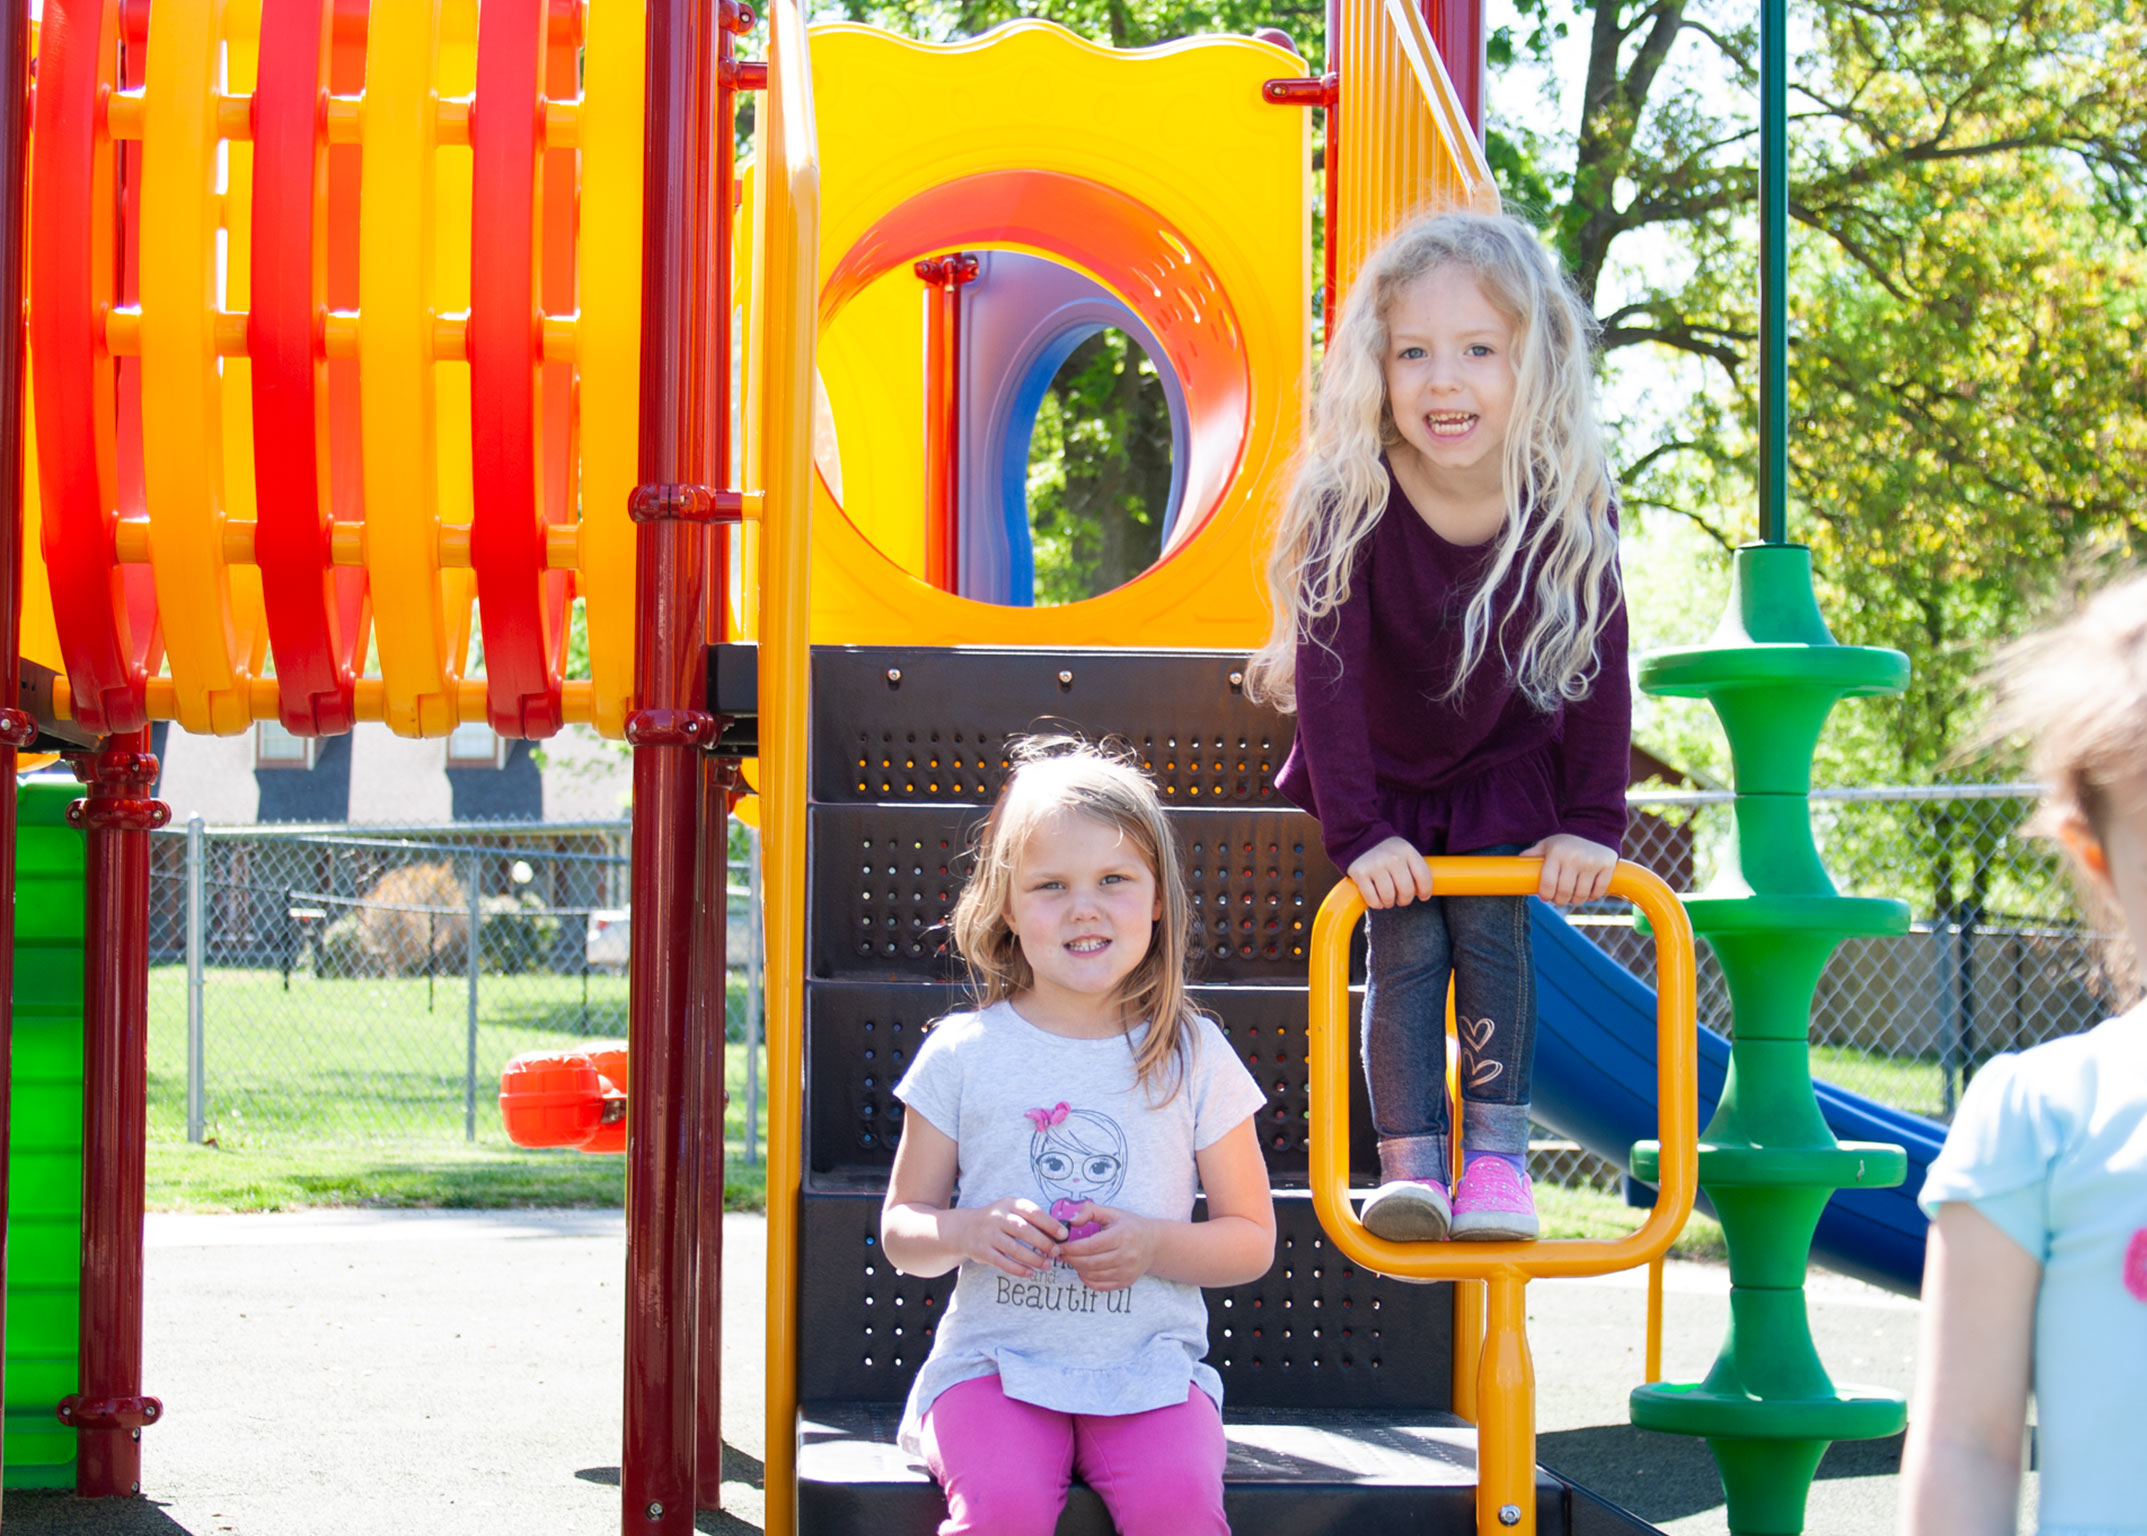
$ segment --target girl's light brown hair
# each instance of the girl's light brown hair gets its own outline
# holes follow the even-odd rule
[[[979,834],[973,870],[954,907],[951,919],[953,941],[967,967],[976,1007],[985,1008],[1031,988],[1035,976],[1008,921],[1017,863],[1036,830],[1054,814],[1071,810],[1117,830],[1151,869],[1162,908],[1146,954],[1120,985],[1117,1000],[1122,1028],[1150,1023],[1134,1054],[1137,1079],[1162,1103],[1173,1097],[1184,1081],[1184,1066],[1200,1014],[1191,1001],[1185,977],[1191,909],[1170,826],[1152,784],[1133,763],[1068,736],[1032,737],[1014,747],[1011,773]]]
[[[1990,740],[2027,739],[2031,772],[2047,788],[2042,808],[2030,829],[2053,835],[2075,820],[2083,821],[2105,842],[2114,816],[2131,808],[2112,803],[2119,787],[2135,787],[2147,772],[2147,574],[2135,574],[2102,589],[2068,619],[2003,648],[1986,677],[1994,693],[1987,729]],[[2138,961],[2121,941],[2111,945],[2104,965],[2120,988],[2135,995],[2139,988]]]

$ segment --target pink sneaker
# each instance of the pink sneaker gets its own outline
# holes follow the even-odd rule
[[[1451,1212],[1445,1184],[1432,1180],[1395,1180],[1382,1184],[1363,1204],[1359,1218],[1372,1234],[1390,1241],[1443,1241],[1447,1237]]]
[[[1524,1241],[1537,1239],[1540,1229],[1531,1194],[1531,1181],[1498,1157],[1480,1156],[1469,1161],[1453,1194],[1451,1234],[1457,1240],[1492,1241]]]

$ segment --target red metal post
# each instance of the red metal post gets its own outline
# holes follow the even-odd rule
[[[933,289],[928,296],[925,351],[927,518],[925,549],[926,580],[949,593],[959,588],[959,470],[961,403],[961,287],[979,276],[980,266],[977,256],[959,252],[915,262],[913,271]]]
[[[696,1326],[696,1504],[703,1511],[720,1509],[723,1462],[721,1423],[722,1285],[727,960],[726,943],[729,810],[740,779],[736,758],[704,757],[700,785],[699,900],[696,904],[694,954],[699,967],[695,1049],[700,1119],[700,1167],[697,1179],[699,1256]]]
[[[12,981],[16,806],[15,775],[17,750],[35,738],[35,726],[17,706],[22,577],[25,363],[25,329],[19,318],[0,332],[0,1342],[5,1340],[6,1236],[9,1212],[8,1148],[11,1137]],[[0,188],[7,188],[0,210],[0,316],[23,316],[25,207],[28,124],[29,12],[23,5],[0,5]],[[5,1350],[0,1347],[0,1402],[5,1398]]]
[[[699,964],[696,1056],[700,1143],[697,1224],[699,1246],[696,1321],[696,1506],[710,1511],[720,1509],[723,1460],[721,1421],[722,1288],[729,811],[740,780],[737,759],[710,757],[701,764],[695,956]],[[753,88],[735,62],[735,36],[754,25],[752,8],[726,0],[719,18],[713,160],[707,196],[715,256],[709,267],[716,290],[708,307],[712,361],[708,392],[708,457],[713,484],[729,486],[731,439],[731,337],[729,291],[733,261],[734,201],[733,150],[735,92]],[[708,530],[710,551],[703,612],[703,639],[712,644],[726,639],[730,529],[720,524]]]
[[[146,1139],[149,832],[169,821],[169,808],[152,797],[158,769],[146,729],[109,738],[99,751],[74,758],[75,773],[88,787],[87,797],[70,807],[68,821],[87,833],[85,1024],[80,1390],[60,1402],[59,1418],[78,1428],[77,1493],[88,1498],[139,1494],[139,1429],[161,1417],[161,1403],[142,1394],[144,1176]]]
[[[1461,106],[1480,143],[1483,137],[1486,72],[1486,39],[1483,0],[1420,0],[1426,26],[1459,97]]]
[[[633,750],[632,931],[629,1016],[630,1062],[627,1300],[621,1529],[631,1536],[687,1536],[695,1527],[697,1279],[701,1123],[692,1029],[700,751],[713,739],[715,723],[705,710],[704,613],[710,531],[705,520],[722,477],[711,453],[713,262],[712,163],[729,148],[715,144],[719,14],[696,0],[652,0],[647,15],[639,480],[628,509],[637,526],[637,704],[625,726]]]

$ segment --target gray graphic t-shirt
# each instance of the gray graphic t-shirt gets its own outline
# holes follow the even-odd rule
[[[1264,1096],[1215,1023],[1203,1018],[1191,1039],[1183,1088],[1161,1106],[1136,1079],[1132,1057],[1145,1025],[1128,1036],[1076,1040],[1037,1029],[1003,1002],[979,1012],[949,1015],[935,1025],[895,1093],[957,1144],[959,1162],[955,1206],[973,1208],[1014,1196],[1066,1211],[1086,1200],[1158,1219],[1189,1220],[1198,1184],[1195,1155],[1264,1106]],[[1036,1280],[1020,1280],[989,1266],[966,1261],[905,1408],[899,1443],[916,1455],[922,1416],[941,1391],[996,1371],[1008,1396],[1061,1412],[1113,1415],[1148,1411],[1182,1402],[1190,1382],[1221,1404],[1221,1380],[1207,1363],[1207,1313],[1199,1287],[1145,1276],[1123,1291],[1092,1292],[1068,1265],[1056,1261]]]

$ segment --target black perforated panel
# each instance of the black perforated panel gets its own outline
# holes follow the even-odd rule
[[[1168,804],[1254,806],[1277,802],[1271,784],[1292,742],[1292,721],[1246,701],[1241,685],[1245,657],[1236,653],[822,647],[813,652],[814,800],[831,803],[989,803],[1005,777],[1007,739],[1030,730],[1074,729],[1093,740],[1115,735],[1135,750]]]
[[[816,1187],[853,1190],[883,1188],[901,1123],[902,1106],[892,1091],[930,1020],[968,1005],[965,989],[949,984],[809,983],[807,991],[808,1168]],[[1267,987],[1195,988],[1197,1005],[1213,1014],[1269,1099],[1257,1124],[1272,1183],[1279,1188],[1304,1188],[1309,1174],[1305,996],[1300,989]],[[1366,1185],[1377,1181],[1375,1145],[1361,1074],[1352,1072],[1352,1177]]]
[[[819,805],[810,809],[811,914],[809,974],[822,979],[952,980],[959,972],[948,946],[946,922],[970,863],[969,850],[983,813],[972,807]],[[1192,904],[1191,967],[1195,981],[1215,984],[1271,981],[1301,983],[1307,971],[1311,925],[1319,904],[1338,876],[1319,845],[1316,824],[1303,813],[1172,810],[1170,816]]]
[[[1226,1401],[1238,1409],[1275,1407],[1445,1410],[1450,1404],[1451,1287],[1406,1285],[1358,1268],[1336,1254],[1320,1230],[1308,1196],[1286,1195],[1277,1199],[1278,1240],[1275,1264],[1261,1282],[1209,1293],[1209,1359],[1223,1378]],[[800,1237],[803,1316],[814,1321],[800,1333],[799,1397],[888,1403],[901,1400],[925,1355],[954,1283],[952,1275],[924,1282],[898,1275],[886,1261],[878,1240],[880,1200],[869,1196],[808,1193],[803,1199]]]

